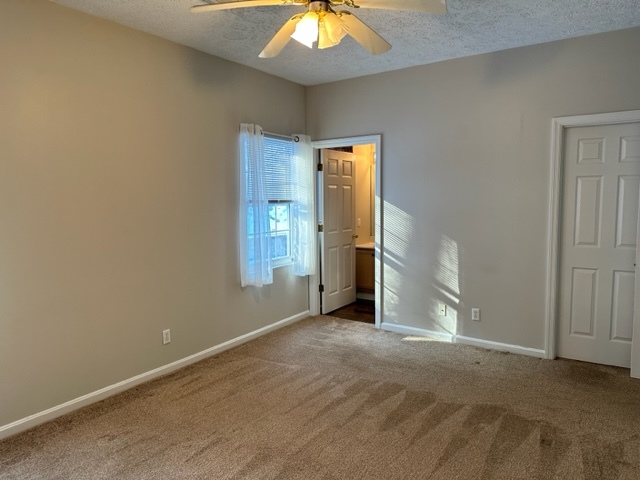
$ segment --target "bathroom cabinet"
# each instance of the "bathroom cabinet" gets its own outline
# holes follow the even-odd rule
[[[373,248],[361,247],[356,247],[356,288],[360,291],[364,291],[373,292],[375,288],[375,268],[374,266],[375,252]]]

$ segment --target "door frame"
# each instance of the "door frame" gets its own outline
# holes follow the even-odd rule
[[[565,133],[568,128],[640,122],[640,110],[560,117],[552,118],[550,177],[549,221],[548,236],[546,317],[545,334],[545,354],[548,359],[556,358],[558,335],[557,331],[559,300],[559,268],[562,219],[561,215],[564,156],[564,141]],[[632,342],[632,376],[640,375],[640,364],[634,369],[634,358],[640,355],[640,335],[634,335]],[[640,269],[636,269],[636,288],[634,305],[640,305]],[[640,308],[634,308],[634,330],[640,331]],[[636,260],[639,256],[640,248],[636,248]]]
[[[383,256],[383,207],[383,194],[381,178],[382,166],[382,134],[311,141],[314,149],[314,158],[317,158],[317,152],[323,149],[349,146],[375,144],[376,148],[376,164],[374,222],[375,256],[374,260],[375,272],[375,328],[381,328],[383,312],[383,283],[384,278],[381,260]],[[315,274],[309,277],[309,307],[311,315],[320,315],[320,295],[319,291],[320,279],[320,264]],[[317,241],[317,258],[319,258],[320,243]],[[319,198],[316,190],[316,200]]]

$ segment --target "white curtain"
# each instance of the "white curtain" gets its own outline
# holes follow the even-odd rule
[[[240,248],[241,282],[242,286],[261,286],[273,283],[273,274],[271,250],[271,240],[269,220],[269,206],[264,172],[265,168],[264,151],[264,132],[260,126],[252,124],[241,124],[239,142],[240,197],[239,242]]]
[[[295,275],[304,276],[314,274],[316,269],[316,241],[317,235],[315,219],[314,177],[314,169],[313,152],[310,137],[303,135],[293,135],[293,150],[292,167],[294,191],[294,197],[292,207],[292,236],[291,240],[292,260],[292,271]]]

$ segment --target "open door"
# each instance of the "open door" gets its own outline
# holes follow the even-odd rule
[[[355,268],[355,239],[357,238],[355,224],[355,155],[351,153],[324,149],[321,154],[323,169],[323,219],[321,238],[322,251],[321,272],[323,285],[322,290],[322,313],[328,313],[356,301]]]

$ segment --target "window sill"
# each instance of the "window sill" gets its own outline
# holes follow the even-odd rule
[[[275,260],[272,262],[272,266],[275,270],[277,268],[284,267],[292,265],[293,262],[292,262],[291,258],[284,258],[282,259]]]

